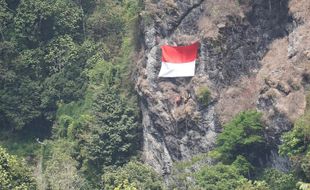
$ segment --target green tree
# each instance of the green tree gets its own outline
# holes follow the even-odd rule
[[[33,179],[30,172],[27,168],[25,164],[22,160],[18,160],[15,156],[9,155],[6,151],[6,150],[1,147],[0,148],[0,189],[24,190],[26,190],[36,189],[36,187]]]
[[[134,183],[129,184],[128,180],[125,180],[125,181],[113,189],[116,190],[137,190],[137,188],[136,188]]]
[[[103,184],[104,189],[109,190],[114,190],[120,187],[122,187],[119,189],[127,189],[124,186],[126,181],[130,184],[134,184],[134,188],[141,190],[161,190],[165,187],[163,187],[162,179],[149,167],[139,162],[135,161],[131,161],[122,167],[117,168],[116,171],[113,167],[109,170],[105,171],[104,175],[102,176]]]
[[[85,73],[97,63],[98,58],[112,60],[114,65],[124,64],[123,60],[114,57],[123,56],[126,60],[126,64],[130,63],[128,53],[132,53],[133,47],[123,50],[124,38],[128,39],[133,35],[131,26],[138,10],[138,1],[128,0],[115,2],[111,0],[106,1],[56,0],[32,0],[10,1],[0,0],[0,15],[1,22],[0,33],[0,86],[0,123],[13,129],[20,129],[34,122],[49,125],[54,120],[58,102],[67,103],[83,99],[89,82]],[[125,70],[121,70],[123,75]]]
[[[57,102],[61,102],[66,103],[77,100],[83,98],[88,84],[86,75],[83,71],[88,67],[87,63],[87,59],[92,56],[87,48],[93,50],[92,45],[85,43],[81,46],[75,43],[71,37],[66,35],[55,39],[48,44],[46,49],[46,53],[44,57],[45,68],[45,72],[49,73],[45,78],[42,84],[43,90],[41,94],[41,106],[43,110],[45,116],[50,119],[55,119],[55,112],[57,108]]]
[[[71,0],[54,0],[53,11],[53,16],[54,18],[53,23],[54,35],[58,36],[59,35],[63,35],[70,34],[72,38],[76,37],[78,38],[84,35],[82,25],[83,14],[81,9],[80,8],[77,3]]]
[[[293,165],[293,169],[295,170],[297,176],[302,178],[304,180],[309,181],[310,179],[310,163],[309,165],[310,153],[309,147],[310,137],[309,127],[310,121],[310,113],[308,110],[303,116],[296,120],[294,124],[294,128],[290,131],[282,135],[283,140],[283,144],[281,145],[279,150],[280,154],[289,156],[290,160],[291,160]]]
[[[308,151],[306,155],[302,158],[301,163],[301,168],[305,175],[308,180],[310,179],[310,151]]]
[[[55,141],[49,142],[51,141],[45,141],[44,150],[44,160],[43,164],[44,168],[44,177],[46,181],[47,186],[53,190],[60,190],[64,189],[69,190],[81,189],[87,186],[87,183],[83,177],[80,173],[77,168],[79,164],[72,156],[76,154],[76,150],[74,142],[72,142],[65,140],[60,139]]]
[[[56,36],[61,35],[69,34],[74,37],[82,33],[81,27],[82,21],[81,23],[82,17],[81,11],[77,4],[69,0],[53,0],[49,1],[43,0],[22,0],[19,4],[17,9],[17,13],[15,17],[14,16],[15,32],[16,36],[24,47],[38,47],[42,42],[46,42]]]
[[[53,34],[49,31],[52,30],[52,22],[51,18],[53,13],[53,4],[49,2],[42,0],[21,0],[16,10],[16,15],[14,18],[14,32],[22,47],[19,48],[24,48],[31,47],[29,48],[37,47],[41,41],[45,41],[51,39]],[[49,32],[46,34],[43,32],[45,31]]]
[[[218,136],[217,141],[217,146],[214,152],[218,153],[220,160],[226,163],[232,163],[239,154],[243,156],[254,165],[258,162],[255,161],[266,153],[267,147],[266,139],[264,137],[264,128],[261,119],[261,113],[254,111],[245,111],[247,112],[242,112],[232,119],[231,121],[224,125],[223,132]]]
[[[250,172],[251,174],[254,169],[254,167],[250,164],[246,158],[240,155],[239,154],[236,158],[236,160],[231,164],[237,168],[238,172],[244,176],[247,177],[251,177]]]
[[[92,113],[94,120],[94,124],[92,124],[88,130],[88,134],[84,140],[84,147],[87,152],[87,157],[91,158],[89,161],[94,164],[98,169],[105,165],[117,164],[117,165],[125,163],[135,152],[139,147],[140,126],[137,122],[137,116],[135,110],[125,101],[127,100],[121,98],[117,89],[111,87],[109,88],[102,88],[95,97],[92,109]]]
[[[251,182],[253,181],[248,181],[244,183],[240,186],[236,188],[238,189],[235,190],[271,190],[271,189],[265,181],[257,181]]]
[[[134,48],[133,42],[134,28],[140,1],[132,0],[115,1],[111,0],[101,1],[91,0],[87,1],[81,0],[0,0],[0,55],[0,125],[6,127],[15,134],[21,134],[28,129],[32,130],[36,126],[52,129],[52,136],[46,148],[54,152],[48,152],[43,161],[46,182],[55,190],[64,184],[67,188],[79,188],[72,185],[83,178],[81,173],[85,174],[89,179],[94,176],[100,176],[93,180],[96,184],[102,173],[102,169],[109,165],[121,165],[127,162],[131,156],[135,154],[140,147],[141,138],[138,113],[135,99],[127,87],[129,83],[128,70]],[[69,153],[59,149],[66,149],[75,150]],[[64,176],[60,172],[62,168],[66,168]],[[49,136],[49,130],[45,130],[46,134],[41,136]],[[29,143],[36,142],[29,138]],[[130,183],[129,187],[134,184]]]
[[[308,149],[309,144],[310,140],[310,111],[307,111],[304,115],[295,121],[293,130],[283,134],[282,139],[283,137],[283,143],[280,147],[280,151],[279,149],[280,154],[286,155],[290,157],[292,157],[300,155],[306,152]]]
[[[297,180],[292,173],[284,173],[279,171],[275,169],[266,169],[263,173],[261,178],[259,179],[266,181],[272,190],[292,190],[296,189],[296,186]]]
[[[44,124],[50,125],[46,120],[53,120],[57,109],[56,104],[59,101],[67,102],[76,100],[83,97],[87,83],[87,79],[83,72],[87,65],[87,59],[91,57],[95,52],[93,44],[88,39],[81,43],[81,37],[85,35],[82,29],[82,21],[81,9],[74,1],[68,0],[53,0],[49,1],[41,0],[22,0],[14,3],[10,1],[10,7],[15,7],[16,11],[10,9],[6,2],[2,0],[1,3],[0,17],[4,25],[1,29],[2,40],[0,40],[0,49],[1,53],[0,64],[0,83],[1,87],[0,94],[0,118],[5,125],[15,129],[19,129],[35,121]]]
[[[243,170],[237,167],[240,165],[235,163],[231,165],[224,165],[220,163],[213,166],[207,166],[203,167],[200,171],[198,171],[195,177],[197,182],[199,186],[203,187],[203,189],[208,190],[229,190],[233,189],[240,190],[271,190],[275,189],[264,181],[251,181],[245,178],[240,171],[243,172]],[[245,160],[239,157],[238,160]],[[284,182],[287,184],[288,182]]]
[[[1,39],[0,37],[0,42],[2,42],[9,38],[10,33],[9,32],[11,29],[11,23],[13,18],[13,14],[9,9],[7,4],[5,0],[0,0],[0,33]]]
[[[203,187],[206,190],[230,190],[235,189],[243,184],[246,180],[238,171],[234,166],[230,165],[225,165],[221,163],[220,163],[213,166],[206,166],[201,169],[196,175],[195,177],[197,182],[199,186]]]

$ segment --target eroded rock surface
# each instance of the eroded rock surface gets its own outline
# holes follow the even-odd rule
[[[310,81],[310,27],[308,13],[309,9],[299,5],[299,0],[243,0],[237,5],[236,1],[222,0],[190,0],[186,1],[176,0],[144,0],[145,9],[141,14],[141,29],[143,36],[143,42],[136,71],[136,89],[141,99],[141,106],[143,117],[144,140],[143,151],[145,161],[163,175],[168,175],[171,171],[173,161],[189,159],[196,154],[208,152],[214,147],[217,134],[221,131],[222,125],[242,110],[256,109],[264,113],[264,119],[269,132],[268,136],[273,143],[279,143],[279,134],[292,128],[292,122],[304,112],[305,106],[305,89]],[[161,61],[161,55],[160,46],[164,44],[175,45],[182,45],[189,44],[196,41],[201,43],[196,69],[196,76],[188,78],[158,78]],[[206,106],[197,101],[197,91],[204,87],[208,87],[211,93],[211,100]],[[309,8],[310,2],[304,1]],[[274,151],[270,157],[275,158]]]

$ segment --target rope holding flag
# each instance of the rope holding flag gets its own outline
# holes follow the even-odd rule
[[[197,57],[197,54],[199,46],[199,42],[186,46],[173,46],[165,45],[161,47],[162,51],[162,63],[161,68],[159,73],[159,77],[190,77],[195,75],[195,65]]]

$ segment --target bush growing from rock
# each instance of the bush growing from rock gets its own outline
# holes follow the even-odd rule
[[[199,102],[200,103],[205,106],[208,105],[211,99],[211,93],[208,87],[202,87],[198,89],[196,95],[197,95],[197,99]]]

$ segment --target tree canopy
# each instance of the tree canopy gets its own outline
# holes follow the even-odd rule
[[[0,148],[0,189],[4,189],[23,190],[27,190],[36,189],[35,182],[31,175],[30,171],[26,166],[24,161],[23,160],[19,160],[16,156],[10,155],[6,150],[1,147]]]

